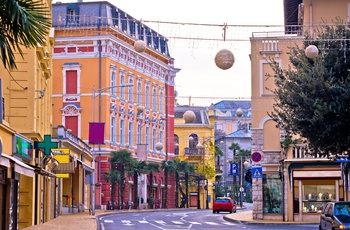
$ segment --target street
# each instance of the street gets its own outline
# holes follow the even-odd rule
[[[159,229],[163,230],[186,229],[190,230],[201,229],[211,229],[215,228],[226,229],[271,229],[276,230],[295,229],[296,225],[248,225],[236,223],[224,220],[223,217],[229,213],[213,214],[211,210],[188,210],[184,211],[178,210],[180,211],[167,211],[149,212],[131,213],[113,214],[100,217],[98,221],[98,229],[103,230],[122,229],[120,230],[143,229]],[[299,230],[308,229],[318,229],[318,225],[298,225],[297,227]]]

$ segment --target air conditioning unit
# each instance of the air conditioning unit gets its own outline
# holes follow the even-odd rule
[[[302,3],[298,5],[298,25],[303,25],[304,13],[304,4]]]

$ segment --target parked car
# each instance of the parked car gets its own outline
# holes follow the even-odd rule
[[[350,202],[346,202],[343,201],[339,202],[328,202],[322,212],[320,216],[320,220],[319,229],[322,230],[329,230],[346,229],[350,229]]]
[[[233,213],[231,212],[236,213],[236,205],[230,197],[217,197],[214,202],[213,205],[213,213],[220,213],[218,212],[223,211]]]

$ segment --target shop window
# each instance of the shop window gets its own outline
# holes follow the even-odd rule
[[[323,210],[327,202],[336,200],[336,196],[335,181],[333,180],[302,180],[302,197],[303,203],[302,201],[303,212],[312,213],[318,212],[319,214]]]
[[[263,177],[263,213],[282,213],[282,182],[279,176],[279,174],[275,173],[277,174],[264,174]]]

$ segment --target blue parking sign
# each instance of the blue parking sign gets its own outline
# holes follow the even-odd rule
[[[238,164],[239,163],[231,163],[230,166],[230,175],[237,176],[239,171]]]

